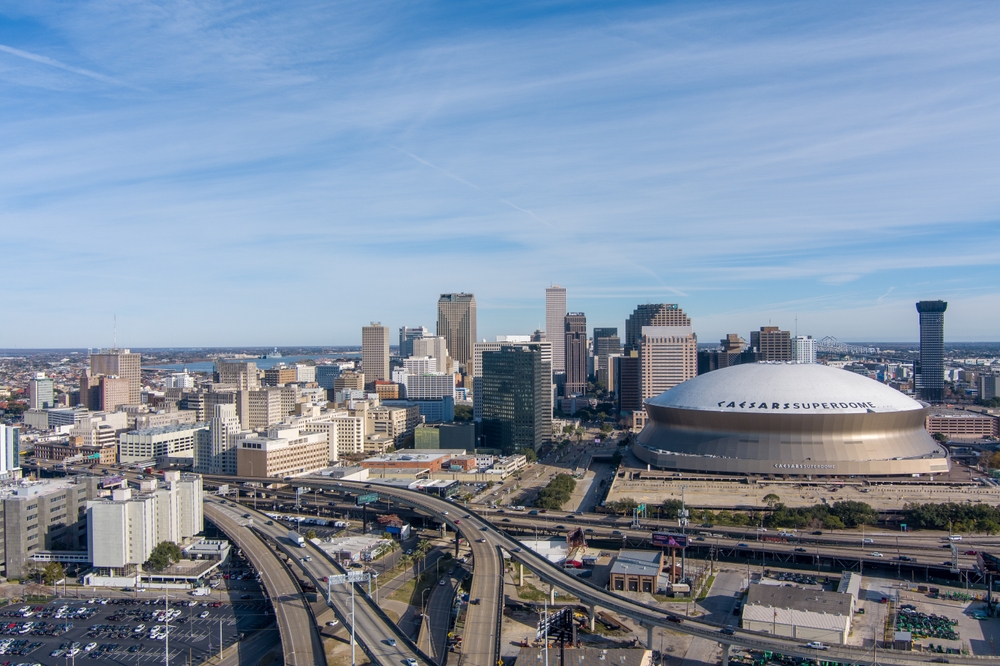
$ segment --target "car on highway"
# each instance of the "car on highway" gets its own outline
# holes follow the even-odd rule
[[[812,532],[811,531],[811,535],[818,536],[823,534],[823,532],[819,530],[817,530]]]
[[[443,586],[446,585],[446,580],[442,579],[439,582],[439,586]]]
[[[501,522],[508,522],[506,523],[512,522],[510,518],[505,518],[507,517],[503,518]]]
[[[883,554],[879,552],[875,551],[874,551],[870,553],[870,556],[880,558],[884,557],[883,556]]]
[[[557,524],[556,529],[566,529],[564,525],[558,525]]]
[[[522,549],[520,547],[516,547],[511,551],[514,553],[518,553],[522,552]]]
[[[396,639],[392,638],[388,638],[385,643],[391,647],[395,647],[396,645]]]
[[[407,666],[417,666],[418,663],[416,659],[411,657],[407,657],[409,658],[406,658],[405,662]]]
[[[863,544],[874,544],[874,540],[871,538],[863,538],[862,541]]]
[[[448,511],[444,511],[443,510],[442,515],[449,515],[449,512]]]
[[[340,621],[335,619],[326,623],[326,626],[330,627],[334,627],[338,625]]]
[[[736,545],[739,547],[743,548],[747,548],[749,547],[747,543],[743,542],[740,542]]]
[[[807,648],[819,650],[827,650],[829,646],[827,646],[821,642],[817,641],[811,641],[805,644]]]
[[[489,528],[486,526],[482,526],[480,529],[480,531],[488,531]]]
[[[485,538],[481,538],[476,541],[479,543],[486,543],[486,539]]]
[[[795,550],[795,552],[807,552],[807,549],[803,547],[797,547],[793,550]]]
[[[727,635],[732,635],[736,632],[735,631],[732,627],[722,627],[724,628],[720,629],[720,633]]]
[[[977,551],[975,550],[966,550],[964,554],[969,556],[973,556],[977,555]]]
[[[903,555],[901,555],[893,559],[906,562],[912,561],[915,561],[915,559],[911,557]]]

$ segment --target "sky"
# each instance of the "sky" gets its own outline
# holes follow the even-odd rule
[[[0,348],[110,346],[116,317],[119,346],[356,345],[367,322],[435,328],[438,294],[465,290],[477,296],[479,338],[544,329],[544,287],[566,286],[569,310],[586,312],[590,326],[619,326],[638,303],[678,303],[703,342],[773,324],[803,334],[847,340],[916,341],[916,300],[947,299],[946,340],[1000,340],[1000,3],[553,2],[495,3],[170,1],[0,2],[0,238],[5,271]]]

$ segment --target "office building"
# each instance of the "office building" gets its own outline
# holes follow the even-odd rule
[[[40,372],[35,374],[33,378],[29,380],[28,392],[29,396],[29,409],[47,409],[55,406],[54,401],[54,381],[50,378],[46,377],[45,373]]]
[[[642,335],[642,328],[646,326],[691,326],[691,322],[687,315],[681,310],[677,304],[640,304],[626,321],[624,346],[626,352],[633,350],[638,351]]]
[[[114,348],[99,351],[90,355],[90,376],[102,375],[113,376],[124,378],[128,383],[128,404],[141,405],[141,355],[137,353],[132,353],[127,349]]]
[[[118,440],[118,462],[123,463],[154,461],[159,466],[180,465],[184,464],[193,465],[196,445],[203,431],[208,431],[209,426],[206,422],[197,424],[181,424],[142,429],[121,433]]]
[[[237,474],[236,438],[243,431],[234,405],[214,405],[207,433],[201,431],[195,452],[194,471],[201,474]]]
[[[398,450],[406,447],[411,441],[416,427],[419,422],[420,414],[419,408],[415,405],[406,407],[395,407],[383,406],[371,408],[366,411],[366,433],[383,435],[390,439],[394,447]]]
[[[100,388],[100,375],[94,375],[86,368],[81,374],[79,380],[79,405],[88,410],[96,411],[100,410],[101,401]]]
[[[171,388],[190,389],[195,387],[195,377],[189,374],[186,369],[179,373],[173,373],[164,380],[164,388]]]
[[[108,435],[92,438],[89,443],[84,443],[84,438],[78,435],[71,435],[65,440],[48,440],[35,442],[33,454],[36,460],[55,461],[71,460],[78,461],[84,461],[88,464],[97,463],[104,465],[113,465],[117,463],[117,446],[114,439],[114,430],[105,431],[97,430],[98,435]]]
[[[87,528],[85,509],[87,501],[97,496],[99,477],[66,477],[32,482],[25,482],[0,489],[3,505],[2,561],[5,566],[3,575],[9,579],[21,579],[27,575],[35,557],[50,551],[87,551]]]
[[[334,379],[334,391],[339,392],[351,390],[356,391],[363,391],[365,387],[366,376],[362,373],[351,372],[342,372],[338,377]]]
[[[436,334],[445,338],[446,344],[453,360],[460,365],[463,372],[467,372],[472,356],[472,346],[476,339],[477,330],[476,323],[476,303],[474,295],[469,293],[451,293],[440,295],[438,302],[438,316]]]
[[[254,430],[263,430],[281,421],[284,415],[282,408],[282,389],[277,387],[267,387],[248,392],[248,415],[247,428]]]
[[[131,389],[129,380],[123,377],[109,376],[99,376],[98,382],[99,400],[99,410],[107,412],[114,412],[121,406],[131,404],[139,404],[130,401],[130,393]]]
[[[978,383],[979,399],[986,401],[991,400],[997,396],[997,374],[991,372],[981,374],[978,379]]]
[[[239,390],[254,390],[260,387],[259,369],[254,361],[219,359],[215,364],[218,383],[232,386]]]
[[[296,374],[295,381],[299,383],[314,383],[316,380],[316,366],[303,363],[299,363],[294,366]]]
[[[315,380],[318,385],[325,389],[335,389],[335,380],[341,375],[342,369],[337,365],[319,365],[315,367]]]
[[[319,432],[301,432],[298,427],[273,427],[265,434],[242,434],[237,437],[237,471],[240,476],[259,477],[278,477],[299,476],[318,471],[328,466],[328,456],[329,444],[326,434]]]
[[[553,373],[566,373],[565,360],[565,317],[567,313],[567,289],[554,284],[552,287],[546,288],[545,299],[546,323],[545,333],[546,339],[552,343],[553,364]]]
[[[782,331],[776,326],[763,326],[757,331],[751,331],[750,350],[756,353],[757,361],[774,362],[786,362],[794,360],[791,341],[791,334],[787,331]]]
[[[970,440],[995,439],[1000,433],[998,418],[990,414],[957,410],[934,409],[927,415],[925,426],[928,433],[945,435],[949,440]]]
[[[792,341],[792,360],[799,363],[816,363],[816,341],[810,336],[795,336]]]
[[[377,322],[373,322],[369,325],[362,328],[362,369],[369,385],[373,385],[377,381],[390,381],[389,338],[389,329]]]
[[[165,471],[163,483],[153,479],[142,480],[138,489],[125,488],[113,490],[110,498],[93,499],[86,503],[87,550],[96,571],[91,573],[90,584],[97,584],[101,577],[135,576],[158,544],[167,541],[182,545],[204,530],[202,478],[195,474],[183,474],[178,471]]]
[[[418,374],[407,374],[406,395],[408,400],[440,399],[444,397],[448,397],[454,400],[455,392],[455,383],[453,375],[433,372]]]
[[[429,330],[422,326],[418,327],[410,327],[402,326],[399,331],[399,358],[405,358],[415,355],[413,347],[414,340],[429,336]]]
[[[618,329],[611,327],[594,327],[593,332],[594,360],[595,373],[597,381],[605,386],[606,390],[613,390],[609,385],[615,384],[612,378],[609,382],[609,371],[608,356],[620,354],[621,350],[621,344],[618,334]]]
[[[375,381],[374,393],[382,400],[391,399],[399,399],[401,384],[391,381]]]
[[[551,365],[543,361],[541,348],[537,343],[503,347],[496,351],[484,352],[482,358],[482,382],[481,395],[476,396],[482,405],[483,448],[499,451],[503,455],[512,455],[522,448],[538,449],[552,438],[552,420]]]
[[[327,444],[327,459],[332,462],[338,461],[342,456],[363,453],[364,448],[366,421],[364,414],[359,415],[345,411],[324,414],[320,419],[305,421],[297,424],[301,431],[305,433],[323,433]]]
[[[587,382],[587,363],[589,351],[585,313],[575,312],[566,314],[564,321],[564,365],[566,376],[564,395],[586,394]]]
[[[390,407],[417,408],[419,416],[425,423],[452,422],[455,416],[454,409],[455,399],[448,395],[438,398],[433,398],[397,400],[387,400],[382,402],[383,406]]]
[[[269,387],[278,387],[297,382],[298,372],[296,367],[275,366],[264,371],[263,385]]]
[[[424,336],[412,341],[412,352],[409,356],[416,357],[431,357],[435,358],[437,363],[436,368],[438,372],[450,373],[454,372],[453,362],[450,356],[446,339],[442,336]]]
[[[527,343],[519,338],[528,336],[516,336],[507,335],[503,336],[496,336],[496,340],[492,342],[478,342],[474,344],[473,366],[473,408],[474,420],[478,421],[482,420],[482,401],[480,397],[482,393],[482,358],[484,353],[496,351],[506,347],[518,347]],[[549,341],[545,340],[538,342],[531,341],[532,346],[540,350],[543,363],[547,363],[550,368],[554,362],[553,355],[553,344]],[[552,384],[550,379],[550,394]]]
[[[615,359],[617,405],[619,413],[630,412],[642,409],[641,378],[639,353],[638,346],[634,349],[627,351]]]
[[[20,427],[0,424],[0,480],[12,480],[20,478],[21,474],[20,441]]]
[[[437,359],[432,356],[412,356],[403,360],[403,366],[407,375],[418,375],[438,372],[438,368]]]
[[[727,334],[727,337],[720,340],[720,349],[698,350],[698,374],[702,374],[722,368],[738,365],[744,362],[755,362],[756,358],[753,352],[746,352],[746,341],[737,334]]]
[[[697,375],[697,340],[690,325],[686,326],[645,326],[642,330],[639,353],[641,397],[645,401]]]
[[[948,302],[939,301],[920,301],[915,305],[919,314],[920,338],[919,364],[915,370],[917,393],[920,398],[927,402],[939,402],[943,400],[944,382],[944,315]]]

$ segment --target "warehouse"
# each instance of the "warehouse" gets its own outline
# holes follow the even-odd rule
[[[855,603],[854,595],[849,594],[774,585],[755,584],[750,586],[742,618],[742,628],[807,641],[817,641],[833,644],[845,644],[850,633]]]

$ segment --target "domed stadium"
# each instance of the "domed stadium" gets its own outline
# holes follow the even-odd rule
[[[927,406],[875,380],[847,371],[818,364],[761,363],[732,366],[697,376],[645,401],[648,421],[632,448],[637,458],[659,469],[709,473],[793,476],[883,476],[924,475],[947,472],[951,468],[946,451],[924,429]]]

